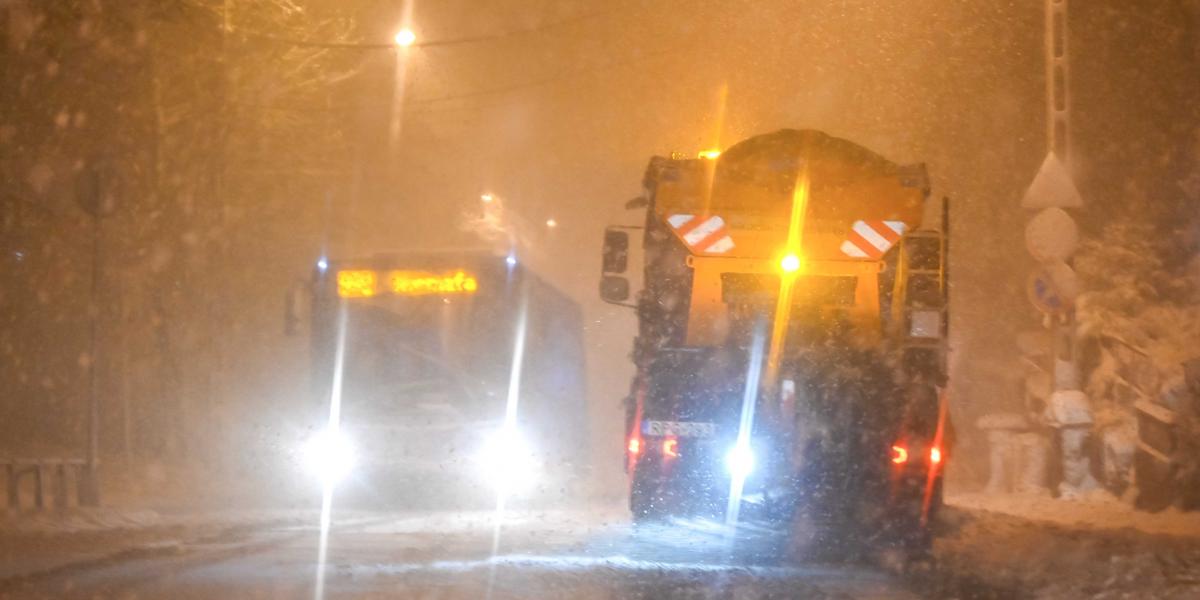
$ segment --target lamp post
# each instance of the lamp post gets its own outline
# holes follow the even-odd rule
[[[396,48],[396,59],[391,119],[389,130],[389,145],[394,153],[398,143],[402,121],[408,55],[410,50],[416,42],[416,35],[409,26],[411,19],[411,2],[406,2],[402,19],[402,26],[393,37]]]
[[[101,281],[102,253],[102,220],[116,210],[116,195],[113,190],[112,165],[105,160],[92,160],[79,175],[76,182],[76,202],[91,218],[92,245],[91,252],[91,273],[88,315],[89,321],[88,382],[87,435],[84,472],[80,486],[80,503],[87,506],[98,506],[100,501],[98,469],[100,425],[101,416],[97,369],[99,345],[98,339]]]

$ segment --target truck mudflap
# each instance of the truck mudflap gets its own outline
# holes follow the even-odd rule
[[[714,518],[722,516],[727,503],[729,487],[728,478],[722,472],[716,459],[721,442],[716,438],[704,436],[682,437],[671,435],[645,435],[639,438],[639,451],[632,461],[634,466],[630,475],[630,505],[635,521],[654,520],[677,516],[698,516]]]

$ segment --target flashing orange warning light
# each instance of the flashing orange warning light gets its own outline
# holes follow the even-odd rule
[[[894,445],[892,448],[892,456],[891,461],[895,464],[903,464],[907,462],[908,458],[908,452],[905,447],[898,445]]]
[[[641,449],[641,442],[640,438],[633,437],[629,439],[627,448],[629,453],[633,455],[639,454]]]
[[[929,457],[931,463],[935,465],[939,464],[942,460],[942,454],[939,448],[934,447],[930,449],[930,453]]]
[[[788,253],[780,259],[780,268],[784,273],[791,274],[797,273],[803,266],[803,261],[796,253]]]
[[[678,457],[677,444],[677,439],[668,439],[663,442],[662,449],[663,455],[670,458],[674,458]]]

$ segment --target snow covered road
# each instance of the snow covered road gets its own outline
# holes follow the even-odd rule
[[[1114,504],[1033,502],[966,497],[954,499],[938,525],[934,567],[902,578],[877,567],[831,563],[798,544],[802,530],[789,537],[781,531],[744,524],[733,537],[715,523],[697,520],[633,527],[622,510],[599,508],[574,511],[508,511],[498,525],[494,512],[397,512],[343,511],[335,516],[330,532],[321,598],[409,598],[445,600],[526,598],[617,599],[956,598],[966,600],[1021,598],[1200,598],[1200,518],[1189,514],[1143,515]],[[41,527],[0,529],[0,598],[148,599],[153,598],[317,598],[319,531],[317,512],[292,510],[237,513],[189,513],[132,521],[110,518],[85,528]]]
[[[152,544],[49,571],[0,581],[0,594],[5,598],[407,598],[436,599],[571,598],[579,600],[618,598],[909,598],[920,597],[891,575],[866,567],[815,564],[790,557],[779,533],[750,527],[731,537],[711,523],[694,521],[635,528],[618,514],[602,511],[560,512],[509,512],[498,525],[493,513],[357,514],[336,519],[331,529],[322,589],[317,590],[318,525],[274,522],[156,545]]]

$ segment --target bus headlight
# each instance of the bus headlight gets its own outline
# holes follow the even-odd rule
[[[325,429],[312,436],[303,446],[301,455],[305,469],[315,476],[325,485],[333,485],[343,480],[355,467],[356,455],[353,446],[345,435],[338,429]]]
[[[744,479],[753,471],[755,464],[755,457],[752,449],[746,444],[736,444],[730,449],[725,458],[726,466],[732,476],[740,479]]]
[[[537,467],[534,453],[522,435],[516,429],[506,427],[496,432],[484,442],[479,459],[481,469],[484,476],[489,479],[497,490],[503,492],[517,491],[528,488],[535,480]]]

